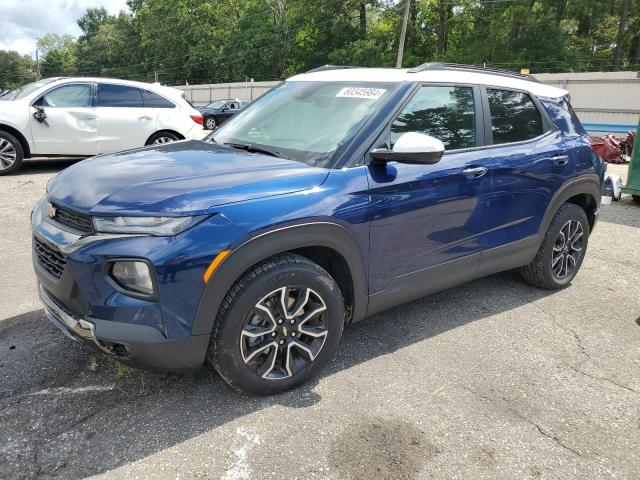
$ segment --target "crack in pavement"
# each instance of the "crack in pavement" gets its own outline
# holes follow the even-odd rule
[[[548,311],[533,301],[530,302],[541,312],[550,317],[554,324],[563,330],[571,334],[575,340],[576,345],[581,353],[590,359],[592,358],[584,345],[580,336],[575,330],[559,322],[556,315]],[[640,393],[636,390],[626,385],[620,383],[608,377],[601,376],[590,374],[579,368],[579,367],[586,362],[584,360],[579,362],[575,365],[571,365],[565,362],[562,362],[563,365],[580,374],[592,379],[608,383],[636,394]]]
[[[465,386],[460,386],[465,390],[472,394],[474,396],[488,402],[497,407],[510,412],[523,421],[535,427],[539,433],[545,437],[554,441],[560,447],[577,456],[582,457],[582,453],[563,442],[559,437],[543,428],[541,425],[535,422],[508,404],[508,400],[504,397],[499,397],[505,404],[500,404],[497,399],[488,395],[477,392],[470,388]]]

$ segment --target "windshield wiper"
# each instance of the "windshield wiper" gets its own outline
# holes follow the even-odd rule
[[[262,147],[257,146],[252,144],[232,143],[223,143],[222,145],[234,148],[243,150],[254,153],[261,153],[280,158],[287,159],[291,159],[285,155],[281,152]]]

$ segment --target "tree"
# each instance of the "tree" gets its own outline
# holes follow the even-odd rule
[[[69,35],[47,34],[37,40],[37,47],[40,54],[40,68],[41,76],[45,78],[55,76],[70,76],[74,74],[76,70],[76,64],[77,58],[76,53],[77,47],[75,38]]]

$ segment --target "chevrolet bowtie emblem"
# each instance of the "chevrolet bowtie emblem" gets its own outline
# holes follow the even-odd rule
[[[56,208],[50,203],[49,202],[47,209],[47,214],[50,218],[54,218],[56,213]]]

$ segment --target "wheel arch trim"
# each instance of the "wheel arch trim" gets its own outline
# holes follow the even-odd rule
[[[353,320],[359,320],[366,315],[368,297],[366,269],[357,240],[347,228],[337,223],[321,221],[284,226],[263,232],[249,238],[232,248],[232,252],[219,265],[206,285],[198,306],[192,329],[192,335],[211,334],[217,313],[228,292],[244,273],[259,262],[278,254],[305,247],[325,247],[335,250],[344,258],[351,273],[354,295]]]
[[[564,183],[556,192],[552,198],[547,208],[537,235],[541,242],[554,216],[562,204],[563,204],[572,197],[583,194],[587,195],[593,199],[597,210],[600,205],[602,193],[601,184],[598,175],[594,174],[585,174],[573,178]]]

